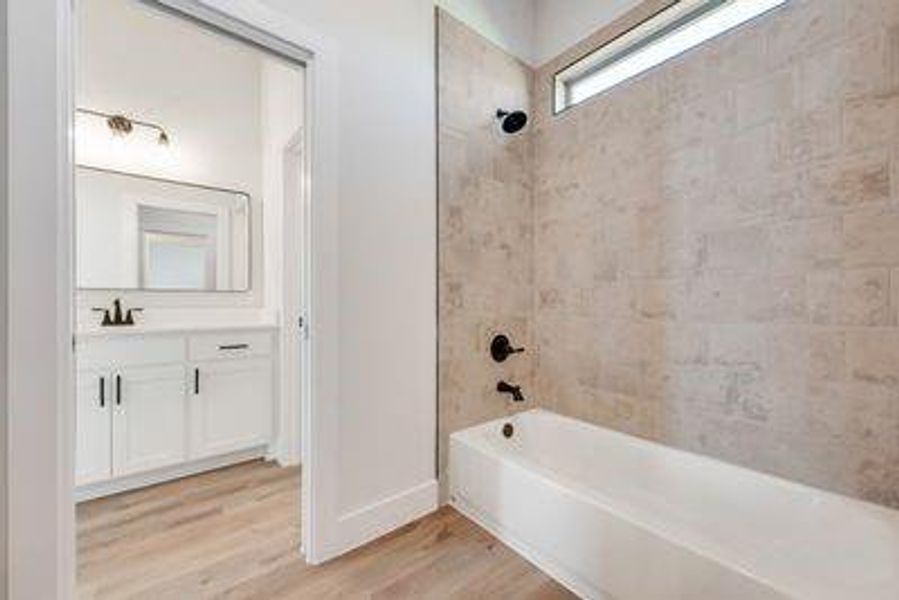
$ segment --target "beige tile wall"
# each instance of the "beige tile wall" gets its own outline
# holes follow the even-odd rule
[[[894,0],[794,0],[786,7],[555,118],[550,111],[552,73],[609,34],[606,30],[538,71],[535,88],[535,334],[538,340],[537,387],[541,402],[559,411],[665,443],[881,503],[899,506],[899,3]]]
[[[439,160],[439,388],[440,472],[445,473],[447,433],[509,414],[518,408],[494,389],[501,378],[523,386],[526,394],[533,399],[532,354],[517,355],[498,366],[488,354],[489,341],[496,332],[509,333],[515,343],[532,348],[531,335],[533,276],[533,237],[530,136],[509,138],[499,135],[494,116],[498,108],[529,110],[533,74],[530,69],[443,12],[438,10]]]
[[[894,0],[794,0],[786,7],[559,116],[550,115],[551,77],[555,70],[640,17],[639,9],[534,73],[446,15],[439,16],[440,154],[440,385],[441,469],[445,464],[446,433],[512,410],[493,390],[498,376],[523,382],[533,403],[616,429],[869,500],[899,507],[899,3]],[[527,106],[529,95],[534,124],[528,135],[511,141],[497,137],[490,116],[497,106]],[[491,332],[508,328],[533,351],[508,366],[491,365],[485,351]]]

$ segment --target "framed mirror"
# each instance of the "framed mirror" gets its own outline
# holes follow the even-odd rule
[[[250,277],[250,196],[238,191],[165,180],[89,167],[79,166],[76,170],[75,188],[77,241],[76,256],[76,278],[79,289],[233,292],[248,291]]]

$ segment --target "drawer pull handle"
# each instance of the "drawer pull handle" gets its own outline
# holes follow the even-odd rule
[[[101,376],[99,379],[99,402],[100,408],[105,408],[106,401],[105,394],[105,377]]]
[[[120,406],[122,403],[122,391],[121,387],[122,379],[121,375],[116,375],[116,404]]]
[[[240,344],[220,345],[218,347],[220,351],[239,350],[244,350],[249,349],[249,344],[244,343]]]
[[[200,372],[199,368],[195,368],[194,373],[194,394],[199,396],[200,390]]]

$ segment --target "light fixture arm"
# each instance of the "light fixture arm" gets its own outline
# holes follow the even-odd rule
[[[93,109],[78,107],[76,112],[104,119],[108,127],[114,134],[121,135],[129,135],[133,130],[135,126],[138,126],[156,131],[158,135],[158,142],[162,145],[168,145],[170,141],[170,137],[167,131],[160,125],[156,123],[128,117],[119,113],[110,113]]]

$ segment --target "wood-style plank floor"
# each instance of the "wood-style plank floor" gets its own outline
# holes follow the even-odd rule
[[[572,597],[563,588],[449,507],[407,526],[352,553],[319,567],[306,566],[296,550],[299,538],[299,471],[261,462],[254,462],[83,504],[78,507],[78,594],[79,600],[121,598],[192,600],[206,598],[274,599],[287,598],[502,598],[547,599]]]

